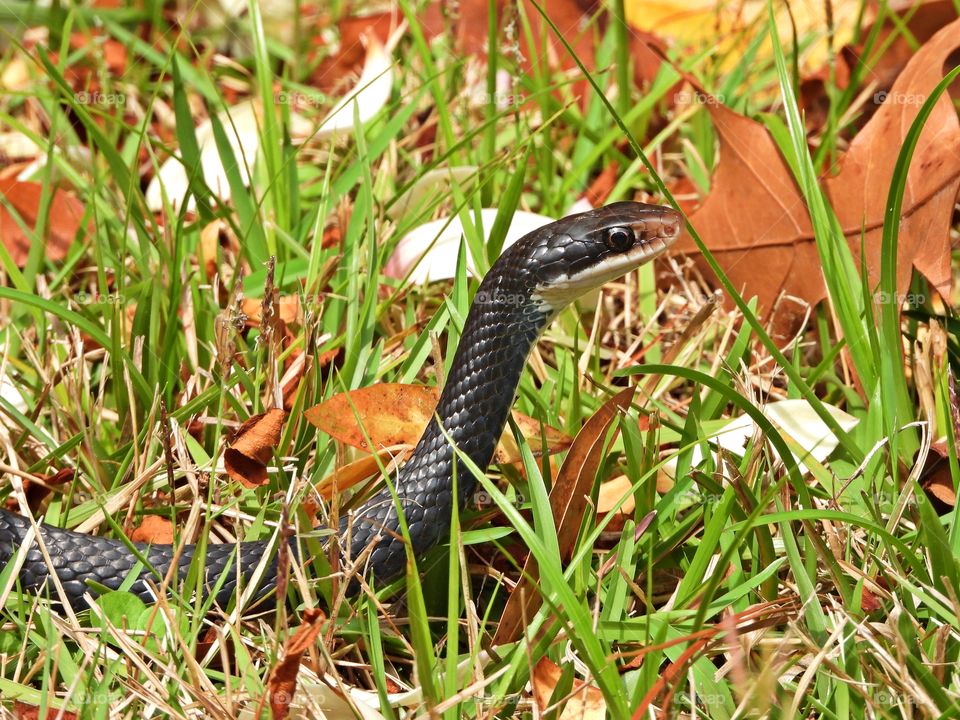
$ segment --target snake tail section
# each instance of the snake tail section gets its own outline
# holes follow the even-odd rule
[[[83,594],[97,595],[87,580],[116,591],[139,566],[140,571],[129,590],[148,604],[157,601],[151,585],[159,586],[174,560],[175,546],[166,544],[131,543],[160,577],[141,565],[136,555],[121,541],[85,534],[41,524],[44,544],[64,591],[67,601],[74,609],[81,610],[88,606]],[[247,582],[255,576],[255,569],[271,545],[267,540],[238,543],[207,544],[204,559],[205,580],[202,593],[207,596],[223,578],[214,602],[226,609],[237,588],[239,578]],[[19,574],[19,581],[24,589],[36,592],[47,591],[54,600],[60,599],[49,580],[49,570],[37,542],[32,542]],[[27,519],[2,511],[0,515],[0,568],[15,557],[30,528],[30,523]],[[262,599],[276,584],[277,563],[275,552],[259,581],[257,597]],[[195,555],[196,545],[185,545],[177,561],[177,577],[182,580],[186,575]]]

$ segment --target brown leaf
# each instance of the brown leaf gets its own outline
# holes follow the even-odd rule
[[[309,608],[304,611],[304,622],[286,642],[282,659],[272,670],[267,686],[267,690],[272,716],[276,720],[284,720],[287,716],[296,690],[298,672],[303,655],[315,642],[322,629],[326,617],[320,609]]]
[[[606,717],[606,704],[601,690],[595,685],[574,679],[572,692],[568,695],[559,716],[553,715],[561,720],[601,720]],[[531,675],[531,681],[536,702],[541,714],[551,707],[550,700],[562,677],[562,669],[544,655],[536,665]]]
[[[286,413],[281,409],[275,408],[250,418],[240,426],[231,447],[226,450],[224,458],[225,467],[230,477],[248,487],[256,487],[268,482],[266,466],[272,458],[274,450],[279,443],[283,428],[283,423]]]
[[[813,306],[825,297],[826,292],[809,216],[800,192],[768,131],[760,124],[733,112],[708,95],[704,95],[719,138],[720,157],[710,194],[690,219],[737,289],[747,298],[757,295],[762,311],[767,317],[781,293],[795,296]],[[910,125],[924,99],[943,76],[943,64],[960,43],[960,20],[939,32],[910,62],[880,109],[853,142],[840,164],[840,173],[826,181],[826,188],[855,257],[859,256],[861,230],[865,230],[867,264],[872,285],[878,281],[880,243],[886,199],[896,158]],[[928,120],[908,172],[898,252],[898,291],[907,292],[912,266],[919,270],[941,294],[949,288],[949,230],[954,198],[960,185],[960,129],[948,97],[942,97]],[[790,337],[804,316],[805,306],[794,302],[781,302],[776,311],[776,330],[781,337]],[[681,238],[676,251],[694,254],[699,267],[709,279],[713,277],[689,238]]]
[[[883,51],[878,58],[864,56],[864,42],[856,46],[844,46],[840,58],[846,62],[837,64],[848,66],[851,70],[858,64],[866,64],[871,67],[864,80],[875,84],[878,91],[888,90],[915,53],[914,41],[919,45],[924,44],[942,28],[957,18],[956,6],[952,0],[908,0],[891,4],[891,10],[896,19],[896,23],[887,14],[873,47],[873,52]],[[873,22],[861,31],[860,36],[865,39],[873,30]],[[899,30],[904,26],[909,34],[909,39]],[[840,87],[847,87],[845,82]]]
[[[941,507],[952,508],[956,506],[957,497],[949,461],[949,452],[945,443],[933,443],[926,459],[925,465],[920,474],[920,485],[927,493],[941,503]]]
[[[630,386],[609,399],[583,426],[574,440],[550,493],[550,501],[557,533],[561,558],[566,559],[571,555],[592,488],[602,459],[608,430],[615,419],[628,408],[637,386]],[[493,644],[497,645],[512,642],[521,636],[524,618],[531,618],[541,603],[540,595],[528,584],[539,576],[533,556],[528,556],[524,566],[521,581],[510,595],[500,621]]]
[[[295,324],[302,322],[300,299],[298,295],[284,295],[278,299],[278,316],[284,323]],[[246,315],[248,327],[259,327],[262,317],[262,299],[254,298],[244,298],[241,304],[241,310]]]
[[[335,493],[341,492],[373,476],[380,471],[380,464],[389,469],[391,461],[401,462],[414,447],[409,444],[403,444],[384,448],[372,454],[364,456],[335,470],[322,479],[315,487],[318,494],[326,500],[330,500]]]
[[[720,157],[711,186],[711,191],[702,204],[690,217],[690,221],[737,289],[748,298],[757,294],[762,310],[768,313],[781,292],[800,297],[814,305],[826,296],[810,222],[800,193],[785,162],[771,137],[761,124],[734,112],[708,96],[712,100],[706,104],[718,136]],[[805,309],[793,303],[782,304],[778,313],[779,330],[786,336],[803,317]],[[676,251],[692,255],[705,276],[712,280],[714,275],[699,255],[691,238],[685,234],[676,244]]]
[[[873,283],[879,278],[882,226],[889,188],[897,158],[907,133],[921,106],[944,76],[944,66],[960,44],[960,19],[941,30],[914,55],[871,120],[855,138],[840,163],[840,173],[826,181],[826,188],[841,225],[856,231],[847,235],[856,253],[860,244],[860,228],[865,227],[866,263]],[[941,96],[924,126],[910,165],[903,200],[903,214],[899,228],[897,271],[898,293],[908,292],[912,267],[922,273],[935,289],[945,296],[950,286],[950,230],[954,201],[960,188],[960,125],[949,95]]]
[[[864,613],[871,613],[883,608],[880,600],[876,594],[868,588],[864,586],[862,590],[860,606]]]
[[[36,706],[28,704],[18,700],[13,701],[13,717],[17,720],[38,720],[40,717],[40,708]],[[76,720],[80,716],[75,712],[60,709],[48,706],[44,717],[48,720]]]
[[[304,375],[311,365],[310,356],[303,353],[299,353],[286,369],[283,376],[280,381],[281,393],[283,400],[283,409],[288,412],[291,410]]]
[[[632,482],[625,474],[601,483],[599,488],[596,508],[598,518],[602,518],[613,510],[616,505],[632,487]],[[635,498],[630,494],[616,511],[616,516],[610,520],[607,526],[607,531],[618,531],[622,529],[626,520],[632,517],[635,506]]]
[[[589,202],[592,207],[599,207],[605,203],[613,190],[616,184],[619,174],[619,165],[615,162],[610,162],[593,181],[585,192],[583,197]]]
[[[158,544],[172,544],[174,539],[173,526],[169,519],[154,515],[146,515],[139,526],[133,530],[130,535],[130,539],[135,542],[140,542]]]
[[[46,257],[53,261],[63,260],[80,230],[84,213],[84,205],[72,193],[59,189],[54,189],[45,229]],[[0,180],[0,192],[17,212],[20,219],[31,233],[36,230],[43,186],[36,182],[22,182],[10,177]],[[14,262],[21,268],[26,263],[32,242],[31,237],[24,232],[20,224],[9,211],[6,205],[0,205],[0,240],[4,243]]]
[[[54,473],[46,476],[37,476],[37,481],[23,479],[23,487],[28,506],[34,511],[38,511],[43,502],[50,493],[52,488],[72,482],[75,476],[75,471],[71,468],[64,468]],[[14,495],[7,496],[6,505],[7,509],[12,512],[19,512],[19,503]]]
[[[311,77],[311,81],[314,86],[325,91],[335,90],[345,77],[360,71],[366,56],[366,47],[364,36],[376,38],[381,44],[385,43],[393,30],[402,19],[402,14],[391,12],[382,12],[357,16],[346,15],[338,21],[339,39],[339,51],[334,55],[329,55],[322,60]]]
[[[305,414],[308,421],[337,440],[363,450],[370,451],[364,436],[364,430],[376,449],[399,445],[415,445],[433,416],[440,392],[434,387],[415,385],[382,383],[373,386],[339,394],[307,410]],[[515,411],[514,417],[524,436],[531,440],[530,447],[535,455],[539,454],[541,446],[540,438],[541,426],[545,435],[548,453],[559,452],[569,447],[572,440],[561,431],[542,425],[536,420]],[[500,464],[512,463],[520,460],[520,454],[509,432],[504,432],[493,461]],[[356,420],[361,418],[362,426]]]

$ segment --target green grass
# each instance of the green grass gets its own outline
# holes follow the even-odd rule
[[[660,708],[701,717],[953,717],[960,713],[958,618],[960,528],[955,507],[940,514],[917,483],[930,438],[906,424],[925,418],[915,373],[903,373],[902,336],[931,331],[934,307],[915,307],[902,323],[894,306],[873,307],[873,290],[895,297],[896,225],[912,146],[904,147],[890,194],[880,286],[872,289],[854,260],[817,179],[854,130],[840,125],[857,96],[832,87],[830,119],[811,153],[796,98],[797,47],[776,42],[766,56],[763,22],[750,29],[746,53],[721,63],[704,48],[671,47],[670,56],[741,113],[775,110],[767,120],[810,211],[831,302],[815,311],[803,344],[777,347],[751,298],[740,297],[695,231],[689,230],[735,306],[731,313],[703,299],[697,281],[675,275],[670,289],[655,289],[651,267],[610,286],[597,312],[586,304],[566,310],[548,330],[520,384],[517,410],[572,435],[629,381],[639,386],[629,411],[612,423],[573,547],[561,549],[549,501],[565,456],[540,458],[541,438],[517,438],[523,462],[484,472],[464,461],[496,508],[470,506],[456,516],[448,545],[412,561],[406,577],[352,598],[330,579],[322,557],[310,570],[320,581],[291,578],[291,605],[274,615],[227,621],[188,601],[201,567],[162,605],[150,608],[120,592],[104,598],[101,614],[63,615],[13,587],[0,611],[0,708],[18,702],[90,717],[268,716],[267,683],[306,607],[323,607],[329,619],[303,661],[298,685],[377,705],[383,717],[561,717],[558,709],[536,714],[528,682],[543,656],[563,668],[554,703],[585,681],[597,688],[612,718]],[[211,28],[165,26],[159,5],[106,11],[97,27],[128,49],[127,70],[114,78],[97,52],[69,49],[69,32],[90,33],[95,18],[84,8],[9,8],[49,29],[51,48],[26,51],[14,37],[0,61],[28,60],[30,87],[0,95],[1,120],[51,152],[39,175],[48,207],[56,177],[84,201],[92,231],[75,242],[63,263],[49,262],[38,239],[22,269],[0,247],[2,372],[25,398],[25,409],[1,397],[3,466],[39,476],[75,467],[78,480],[52,493],[40,511],[48,522],[123,538],[149,514],[172,520],[182,542],[270,538],[284,516],[315,551],[350,497],[320,503],[318,530],[304,505],[318,503],[313,486],[354,457],[304,420],[303,410],[336,394],[380,382],[441,382],[476,287],[461,255],[454,281],[421,287],[385,277],[383,269],[398,239],[433,216],[457,215],[481,272],[494,260],[516,208],[560,216],[612,161],[621,169],[609,200],[643,197],[674,204],[669,187],[684,175],[706,191],[715,162],[715,135],[703,108],[660,115],[679,75],[666,66],[648,89],[603,95],[629,78],[627,34],[586,28],[596,39],[597,67],[525,74],[511,50],[491,42],[489,64],[472,69],[448,37],[426,38],[413,0],[396,4],[411,26],[396,49],[392,101],[359,135],[341,142],[291,140],[291,106],[262,114],[253,184],[245,187],[229,141],[234,125],[219,120],[229,85],[271,107],[278,90],[307,90],[314,62],[272,37],[258,3],[230,28],[249,48],[231,64],[212,62]],[[218,469],[233,428],[273,404],[270,391],[298,351],[319,359],[333,350],[335,361],[311,364],[296,393],[266,487],[247,490]],[[803,397],[840,440],[826,462],[781,463],[798,444],[768,422],[762,401]],[[271,291],[299,298],[306,320],[289,326],[285,344],[268,347],[259,329],[243,327],[238,301]],[[947,358],[932,357],[930,390],[954,485],[959,480],[949,361],[959,358],[956,320],[945,317]],[[146,211],[144,169],[152,175],[175,148],[184,162],[198,211]],[[540,575],[524,587],[541,594],[521,640],[490,647],[528,550]],[[456,164],[477,167],[476,177],[395,218],[387,211],[427,171]],[[209,116],[233,199],[221,207],[203,181],[195,125]],[[693,462],[731,416],[751,416],[761,429],[742,457],[726,453]],[[125,93],[125,106],[92,105],[79,100],[67,68],[87,62],[104,92]],[[593,512],[600,482],[625,474],[635,508],[623,518]],[[559,31],[520,10],[512,32],[537,47]],[[221,220],[232,242],[201,258],[201,230]],[[497,107],[497,70],[510,74],[523,103]],[[571,100],[570,81],[587,77],[593,92],[586,109]],[[860,420],[851,432],[840,429],[825,406],[837,405]],[[5,471],[0,499],[16,501],[18,475]],[[480,207],[499,207],[493,228],[480,228]],[[311,103],[301,111],[318,123],[332,104]],[[469,103],[467,79],[478,81],[482,102]],[[426,123],[436,129],[430,145],[415,144]],[[320,238],[333,225],[341,240],[324,248]],[[676,460],[673,487],[663,484],[664,466]],[[0,570],[0,590],[12,582],[10,567]],[[273,282],[264,265],[277,258]]]

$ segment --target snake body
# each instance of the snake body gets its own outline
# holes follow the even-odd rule
[[[414,556],[418,558],[449,535],[453,502],[462,508],[475,489],[475,478],[465,469],[457,473],[457,498],[453,497],[454,446],[483,470],[489,465],[513,403],[523,368],[540,334],[556,314],[578,296],[654,258],[675,241],[682,227],[681,216],[672,209],[635,202],[619,202],[553,222],[524,236],[501,255],[481,282],[472,304],[435,413],[411,455],[397,475],[394,486],[405,517]],[[199,546],[178,546],[158,544],[132,544],[151,566],[145,569],[127,543],[40,524],[39,533],[50,560],[48,564],[35,538],[30,538],[31,521],[0,509],[0,569],[10,561],[21,562],[18,573],[21,588],[35,592],[49,591],[51,598],[82,610],[98,592],[88,581],[116,590],[134,572],[139,574],[129,589],[147,602],[155,601],[154,589],[176,558],[178,578],[185,577]],[[341,517],[338,534],[344,565],[361,560],[360,572],[371,573],[381,582],[397,577],[405,568],[406,552],[392,493],[384,487],[355,511]],[[267,541],[205,545],[203,591],[209,593],[218,584],[216,603],[225,608],[240,585],[247,585],[271,544]],[[257,579],[259,592],[269,592],[276,582],[277,564],[275,557]],[[62,585],[63,596],[50,585],[51,567]]]

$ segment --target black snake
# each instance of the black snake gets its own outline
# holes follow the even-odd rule
[[[395,479],[395,488],[405,516],[414,555],[418,557],[449,536],[453,498],[453,443],[482,470],[489,465],[511,408],[526,360],[542,331],[563,307],[584,293],[622,275],[660,254],[679,236],[683,219],[673,209],[633,202],[620,202],[558,220],[527,234],[502,254],[479,285],[436,410],[447,436],[434,418],[425,430],[414,451]],[[50,561],[49,567],[34,537],[17,574],[23,589],[43,591],[53,568],[62,584],[66,601],[79,610],[88,606],[84,594],[96,596],[87,579],[116,590],[138,565],[138,558],[123,541],[88,535],[41,524],[40,533]],[[364,568],[382,582],[396,577],[404,570],[406,555],[392,495],[385,487],[354,512],[342,516],[338,534],[345,559],[360,558],[370,545]],[[204,566],[206,591],[223,579],[215,601],[225,608],[240,581],[247,582],[271,544],[267,541],[207,545]],[[169,570],[177,546],[134,544],[152,568],[141,570],[131,590],[148,603],[156,599],[146,579],[158,582]],[[18,559],[31,525],[26,519],[0,509],[0,567]],[[463,508],[476,483],[467,471],[458,473],[458,506]],[[258,592],[267,592],[276,585],[277,563],[273,558],[259,580]],[[183,579],[194,558],[196,545],[186,545],[178,556],[178,576]],[[60,595],[49,585],[50,596],[56,600]]]

